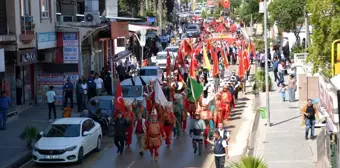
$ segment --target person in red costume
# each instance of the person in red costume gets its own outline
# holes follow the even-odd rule
[[[166,136],[163,128],[161,124],[158,122],[156,113],[153,113],[151,116],[152,120],[150,123],[149,125],[148,123],[146,134],[146,148],[149,149],[149,150],[151,154],[151,158],[155,160],[156,161],[158,160],[159,152],[159,147],[161,146],[162,142],[161,136],[164,139],[166,139]]]
[[[207,149],[208,145],[208,141],[206,141],[206,138],[209,137],[209,134],[211,130],[215,129],[216,128],[211,128],[210,120],[212,120],[211,112],[207,109],[207,106],[209,106],[205,103],[202,104],[202,108],[199,112],[200,114],[200,118],[204,120],[206,125],[206,130],[205,128],[204,136],[206,137],[204,141],[205,146]]]
[[[231,94],[228,89],[228,84],[225,84],[223,88],[223,89],[220,94],[221,94],[221,100],[222,102],[225,106],[225,108],[223,116],[223,120],[228,120],[228,117],[230,113],[231,107],[230,109],[231,96],[232,98]]]
[[[145,99],[146,103],[146,112],[145,119],[149,121],[151,120],[151,115],[150,117],[153,108],[153,104],[154,105],[152,100],[150,96],[149,97],[147,93],[144,93],[143,95]]]
[[[214,114],[214,122],[216,127],[218,124],[223,122],[223,118],[226,105],[225,107],[225,105],[222,101],[221,98],[221,94],[217,93],[216,96],[216,106]]]
[[[172,106],[169,102],[168,104],[163,111],[162,117],[160,121],[160,122],[163,126],[165,132],[166,138],[165,140],[166,142],[167,147],[169,148],[171,144],[171,139],[174,126],[175,122],[176,124],[176,119],[174,113],[172,111]]]
[[[131,123],[127,129],[126,145],[129,147],[131,145],[132,141],[132,135],[134,126],[135,116],[134,112],[132,110],[131,102],[127,100],[127,101],[124,102],[124,103],[126,107],[126,111],[125,116],[124,116],[129,123]]]

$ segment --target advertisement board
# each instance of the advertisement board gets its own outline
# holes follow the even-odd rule
[[[63,57],[64,63],[70,63],[77,64],[79,59],[79,42],[78,33],[76,32],[64,32],[63,35]]]
[[[43,100],[48,90],[49,92],[49,86],[54,86],[54,89],[53,89],[56,93],[56,105],[62,105],[62,101],[63,99],[62,97],[63,93],[64,78],[64,74],[62,73],[48,73],[38,72],[37,77],[37,102],[39,103],[43,103],[46,101],[44,100]]]

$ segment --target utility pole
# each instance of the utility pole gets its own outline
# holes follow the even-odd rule
[[[268,74],[269,76],[268,69],[268,51],[267,28],[267,0],[264,0],[264,32],[265,50],[265,79],[266,91],[266,95],[267,119],[267,126],[269,127],[271,126],[270,121],[270,112],[269,95],[269,83]]]
[[[158,0],[158,7],[159,15],[158,13],[159,19],[159,34],[162,34],[162,27],[163,21],[162,20],[163,6],[163,1],[162,0]]]
[[[309,46],[310,42],[310,37],[309,28],[308,13],[305,7],[304,11],[305,15],[305,31],[306,29],[305,34],[306,32],[305,46],[303,47],[307,48]]]

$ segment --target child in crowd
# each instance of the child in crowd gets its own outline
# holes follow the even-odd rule
[[[279,93],[281,93],[282,100],[284,103],[286,96],[286,88],[284,83],[280,83],[280,86]]]

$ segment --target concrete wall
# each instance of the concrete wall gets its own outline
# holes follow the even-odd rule
[[[7,21],[8,31],[11,33],[16,34],[16,28],[17,22],[16,24],[16,19],[12,19],[17,17],[14,16],[20,11],[18,9],[16,12],[15,4],[19,2],[19,1],[10,0],[6,0],[6,9]]]

